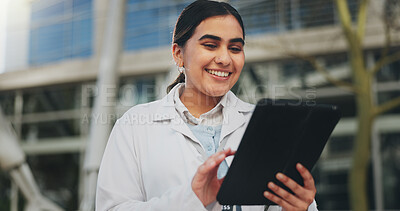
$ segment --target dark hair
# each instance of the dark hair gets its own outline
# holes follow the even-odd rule
[[[245,32],[243,22],[241,17],[237,10],[227,3],[223,2],[219,2],[208,0],[197,0],[186,7],[181,13],[177,20],[173,34],[173,43],[175,43],[179,46],[183,48],[186,43],[192,36],[197,26],[204,20],[210,17],[225,15],[233,15],[241,26],[243,33],[243,40],[245,37]],[[181,83],[185,81],[185,77],[184,73],[180,73],[174,82],[167,87],[167,92],[168,94],[176,84]]]

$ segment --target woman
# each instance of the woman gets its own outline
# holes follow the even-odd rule
[[[230,90],[237,81],[244,65],[244,45],[245,33],[241,17],[235,9],[227,3],[201,0],[194,2],[184,9],[177,21],[173,36],[172,53],[180,74],[176,81],[168,87],[168,95],[161,100],[133,107],[117,121],[111,134],[100,168],[97,193],[97,210],[221,210],[221,205],[216,202],[216,196],[233,155],[238,146],[252,113],[254,106],[239,100]],[[270,182],[268,186],[274,193],[264,192],[265,197],[275,202],[286,210],[316,210],[314,199],[316,189],[310,172],[298,164],[297,169],[303,177],[305,186],[301,186],[282,174],[277,174],[277,178],[294,192],[294,196]],[[264,210],[264,206],[235,206],[235,210]],[[270,206],[268,210],[280,210],[279,206]]]

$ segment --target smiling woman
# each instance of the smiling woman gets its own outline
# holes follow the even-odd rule
[[[105,151],[99,173],[96,204],[97,210],[206,210],[219,211],[224,210],[263,211],[265,206],[223,206],[216,202],[216,196],[231,162],[234,154],[240,143],[254,109],[254,105],[246,103],[237,98],[230,90],[239,79],[245,61],[244,46],[245,34],[242,19],[238,12],[228,3],[204,0],[198,0],[186,7],[178,18],[173,35],[172,55],[181,74],[167,89],[168,95],[161,100],[145,104],[134,106],[117,121],[111,134]],[[273,193],[265,192],[264,196],[282,207],[270,206],[268,210],[279,210],[283,208],[287,210],[316,210],[316,204],[313,200],[316,192],[314,182],[310,172],[298,164],[297,169],[304,178],[304,187],[282,174],[277,174],[277,179],[294,192],[292,194],[268,181],[264,181]]]
[[[212,109],[219,102],[220,98],[230,90],[237,81],[239,77],[244,64],[244,53],[243,48],[244,42],[243,31],[240,25],[233,15],[225,15],[207,18],[198,25],[194,33],[184,46],[182,47],[175,43],[173,45],[173,55],[176,62],[180,67],[185,67],[185,87],[180,97],[183,103],[189,110],[189,112],[198,118],[202,114]]]

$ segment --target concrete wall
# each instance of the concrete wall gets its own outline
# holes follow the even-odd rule
[[[30,9],[30,1],[26,0],[10,0],[8,6],[7,10],[8,14],[6,25],[7,35],[5,49],[5,61],[4,63],[6,72],[10,72],[14,71],[28,68],[29,35]]]
[[[7,24],[8,12],[8,7],[10,0],[2,0],[4,1],[0,1],[0,74],[4,72],[5,70],[5,56],[7,32],[6,28]]]

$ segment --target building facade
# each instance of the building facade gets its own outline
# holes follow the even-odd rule
[[[120,78],[118,87],[114,87],[118,92],[118,99],[112,103],[116,108],[115,114],[105,117],[90,115],[94,97],[99,93],[95,85],[103,41],[108,0],[14,0],[7,3],[4,56],[0,79],[0,105],[14,127],[33,173],[44,195],[51,199],[67,210],[76,210],[82,195],[82,168],[86,143],[88,139],[90,121],[113,122],[132,106],[160,98],[166,94],[166,87],[177,75],[171,52],[172,31],[180,11],[192,1],[185,0],[127,0],[125,7],[123,50],[118,67]],[[314,57],[336,78],[347,81],[351,79],[349,60],[337,13],[332,0],[232,0],[228,1],[237,8],[243,17],[246,29],[246,63],[239,81],[232,90],[244,101],[254,103],[261,98],[292,98],[310,102],[336,104],[342,109],[343,116],[327,145],[317,165],[313,170],[318,192],[316,198],[320,210],[349,210],[347,179],[351,163],[354,136],[356,129],[356,112],[354,95],[346,90],[333,86],[306,61],[288,56],[290,52],[300,52]],[[400,184],[400,107],[376,118],[373,134],[373,152],[370,167],[368,184],[371,209],[400,210]],[[387,11],[388,0],[370,1],[364,45],[364,52],[367,63],[372,65],[378,60],[385,45],[382,18]],[[376,100],[381,103],[400,95],[400,62],[398,61],[384,67],[378,74],[375,83]],[[23,204],[23,200],[5,172],[0,172],[0,210],[15,210]],[[358,0],[348,0],[350,12],[354,21],[358,10]],[[398,31],[393,38],[393,43],[397,44],[391,51],[399,51],[400,41]]]

